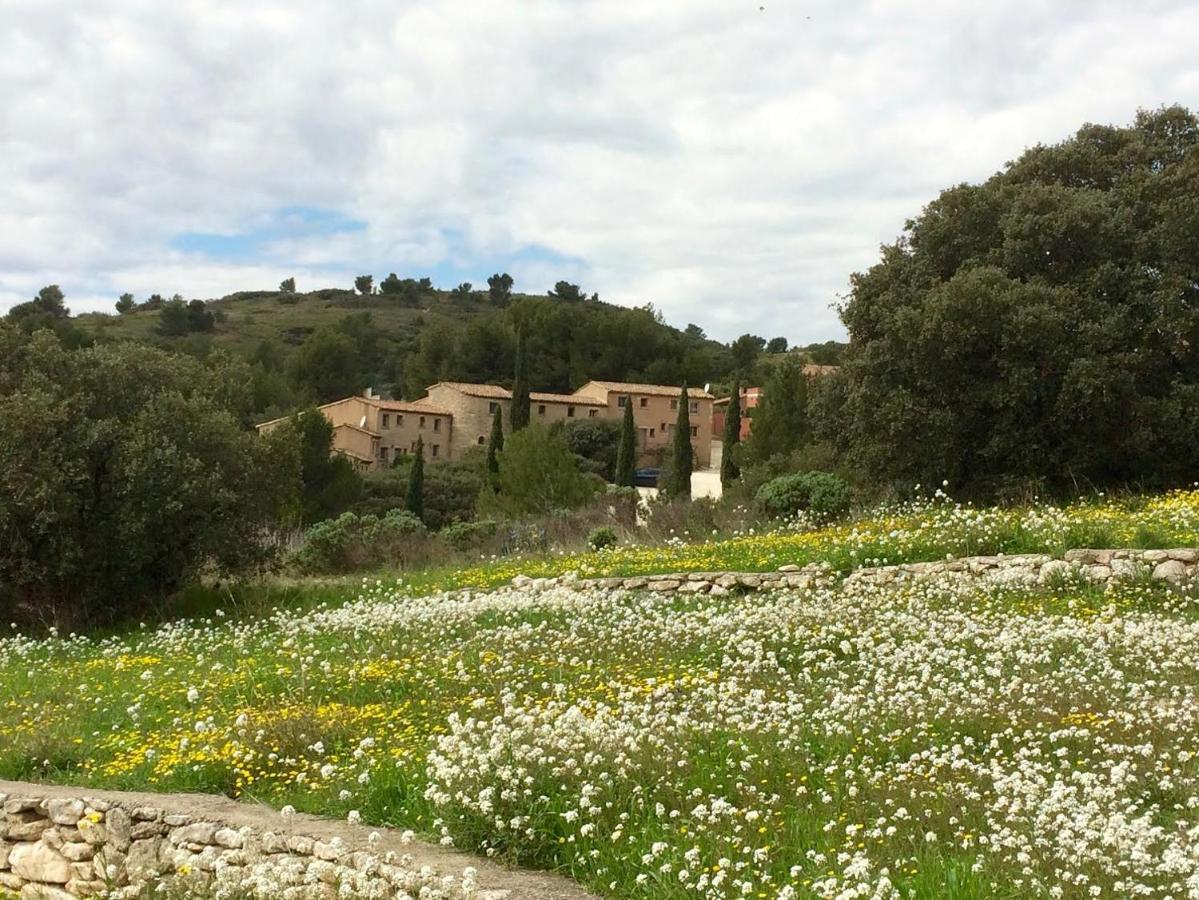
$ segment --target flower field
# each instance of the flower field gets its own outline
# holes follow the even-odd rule
[[[565,872],[606,896],[638,898],[1199,897],[1199,590],[1146,580],[990,585],[958,573],[887,587],[853,584],[765,595],[619,594],[560,587],[419,596],[389,583],[371,582],[352,603],[234,623],[218,617],[97,639],[68,636],[0,639],[0,777],[128,788],[214,791],[415,830],[447,843]],[[831,558],[894,561],[905,554],[963,552],[993,535],[1026,534],[1029,542],[1071,541],[1086,530],[1127,542],[1199,543],[1195,494],[1176,494],[1130,507],[1104,506],[1010,514],[945,507],[921,512],[930,525],[904,532],[897,517],[843,531],[757,537],[760,559],[803,560],[795,548],[841,535]],[[663,567],[721,567],[714,544],[663,550]],[[947,546],[955,520],[967,536]],[[613,555],[612,566],[650,564]]]
[[[887,508],[844,525],[802,530],[781,530],[699,540],[674,540],[660,546],[629,545],[592,553],[567,554],[545,558],[491,560],[472,567],[408,576],[415,589],[490,588],[509,583],[518,573],[538,578],[573,570],[583,577],[626,576],[666,572],[707,571],[771,571],[782,565],[822,561],[843,573],[863,565],[926,561],[977,554],[1046,552],[1055,553],[1078,547],[1166,547],[1194,543],[1199,532],[1199,493],[1199,489],[1146,498],[1103,499],[1066,506],[976,507],[954,503],[939,491],[932,499]]]

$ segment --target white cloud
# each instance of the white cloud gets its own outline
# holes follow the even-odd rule
[[[1190,39],[1199,32],[1199,7],[1185,0],[1138,3],[1020,0],[1006,4],[729,0],[563,0],[333,3],[316,0],[156,3],[151,0],[14,0],[0,12],[0,310],[55,280],[74,309],[107,308],[122,290],[207,297],[238,289],[272,287],[290,273],[306,285],[346,283],[357,270],[417,276],[453,268],[482,283],[494,261],[509,259],[520,288],[539,291],[565,276],[617,303],[653,303],[679,326],[693,320],[723,339],[747,330],[808,342],[842,334],[830,303],[941,187],[984,178],[1031,143],[1060,141],[1085,121],[1127,122],[1139,106],[1198,102],[1199,76]],[[172,249],[183,232],[246,233],[285,208],[325,209],[364,221],[365,228],[332,236],[276,236],[249,259],[206,258]],[[558,264],[520,251],[531,246],[570,261]]]

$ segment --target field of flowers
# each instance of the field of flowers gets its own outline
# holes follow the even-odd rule
[[[438,588],[490,588],[509,583],[518,573],[538,578],[573,571],[585,577],[692,571],[771,571],[782,565],[823,561],[842,573],[864,565],[924,561],[977,554],[1051,552],[1081,547],[1167,547],[1193,543],[1199,533],[1199,493],[1198,489],[1151,497],[1100,498],[1063,507],[1042,504],[1020,507],[975,507],[953,502],[939,490],[932,498],[883,509],[849,523],[821,528],[784,529],[733,536],[680,536],[660,546],[631,545],[607,549],[599,553],[573,553],[547,557],[498,559],[459,569],[409,575],[407,580],[416,591]]]
[[[444,842],[562,871],[613,897],[1199,897],[1199,591],[1142,580],[991,587],[959,575],[941,575],[895,589],[858,585],[740,596],[616,595],[567,588],[416,597],[392,584],[369,582],[352,603],[240,622],[214,618],[99,639],[70,636],[0,639],[0,776],[112,787],[213,791],[419,831]],[[1102,507],[1024,515],[1015,525],[1043,540],[1083,527],[1195,545],[1195,495],[1173,495],[1115,516]],[[946,537],[948,525],[931,525],[919,536],[889,535],[881,523],[845,553],[892,558]],[[932,521],[969,523],[974,536],[1012,526],[999,514],[949,509]],[[800,535],[762,538],[790,561]],[[665,553],[670,568],[693,558],[681,549]]]

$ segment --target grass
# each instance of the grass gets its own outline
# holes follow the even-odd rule
[[[1098,587],[1070,578],[1035,587],[989,588],[944,577],[882,592],[868,586],[742,597],[607,595],[593,591],[506,592],[453,598],[423,596],[417,585],[491,584],[519,571],[549,573],[590,560],[594,572],[770,567],[825,558],[836,566],[965,552],[1055,549],[1079,538],[1194,545],[1199,495],[1183,493],[1138,501],[1102,502],[1062,509],[966,510],[944,504],[898,510],[845,526],[804,533],[742,536],[731,541],[483,565],[460,573],[432,572],[398,590],[391,582],[280,588],[237,616],[228,614],[103,637],[0,640],[0,776],[118,788],[214,792],[409,828],[472,849],[564,872],[606,895],[637,898],[838,896],[845,890],[915,898],[1065,896],[1186,895],[1180,881],[1199,871],[1188,837],[1199,796],[1193,712],[1199,702],[1199,597],[1143,579]]]

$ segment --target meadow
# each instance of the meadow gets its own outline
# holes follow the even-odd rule
[[[604,895],[618,897],[1199,897],[1199,591],[1144,579],[994,585],[948,573],[889,588],[833,582],[811,590],[733,596],[618,594],[560,586],[537,592],[509,588],[448,595],[380,579],[361,582],[352,600],[254,618],[209,617],[105,637],[15,635],[0,642],[0,777],[128,788],[211,791],[416,831],[456,846],[565,872]],[[593,554],[595,573],[675,568],[758,568],[825,557],[835,566],[974,552],[1002,541],[1131,544],[1196,545],[1199,493],[1055,509],[973,510],[943,502],[884,513],[853,525],[649,550],[632,548]],[[461,576],[479,585],[521,565],[495,561]]]

